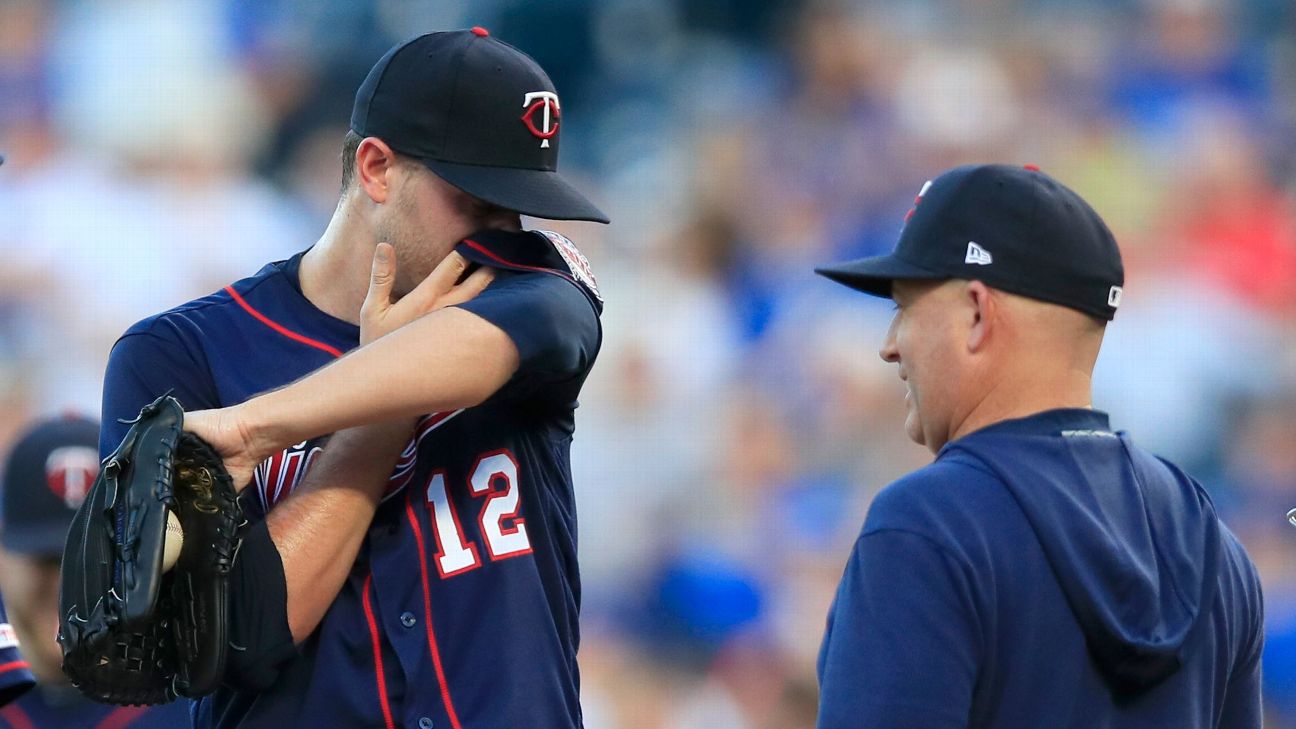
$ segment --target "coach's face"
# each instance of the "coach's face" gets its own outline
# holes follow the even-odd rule
[[[948,441],[951,425],[965,377],[965,307],[958,306],[962,281],[894,281],[892,292],[896,310],[885,340],[879,353],[884,361],[899,364],[899,376],[906,386],[906,433],[914,441],[936,452]]]

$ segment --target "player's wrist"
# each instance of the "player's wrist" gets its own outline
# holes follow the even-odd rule
[[[230,426],[237,434],[244,446],[246,455],[252,460],[258,463],[291,443],[287,442],[281,443],[271,413],[270,395],[262,395],[229,408]]]

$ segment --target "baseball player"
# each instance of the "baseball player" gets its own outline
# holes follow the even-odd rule
[[[28,691],[35,683],[29,664],[18,651],[19,642],[16,633],[7,616],[2,598],[0,598],[0,707],[3,707]],[[0,165],[4,164],[5,157],[0,154]]]
[[[1144,451],[1091,406],[1091,376],[1105,329],[1121,302],[1124,274],[1118,247],[1103,221],[1078,195],[1034,168],[987,165],[954,168],[926,184],[892,254],[819,269],[829,279],[896,303],[896,312],[880,352],[906,383],[906,434],[936,454],[935,462],[891,484],[873,502],[840,584],[820,653],[820,727],[1012,728],[1095,727],[1253,728],[1261,726],[1262,599],[1257,573],[1241,544],[1221,523],[1204,488],[1177,467]]]
[[[519,215],[607,222],[607,218],[555,172],[564,111],[549,78],[533,60],[481,29],[421,35],[390,50],[373,68],[357,94],[344,154],[344,190],[328,229],[312,248],[209,296],[144,320],[130,328],[113,348],[106,377],[101,452],[114,449],[140,406],[171,390],[188,410],[234,406],[268,390],[274,392],[233,409],[189,413],[185,424],[211,440],[229,458],[251,520],[231,578],[231,655],[225,687],[195,706],[199,727],[580,727],[576,655],[580,585],[576,562],[576,522],[569,463],[576,399],[600,346],[602,301],[587,263],[570,241],[554,233],[520,231]],[[275,415],[255,422],[255,449],[238,447],[245,423],[231,414]]]
[[[18,641],[14,630],[7,617],[2,597],[0,600],[0,707],[4,706],[23,694],[35,684],[30,669],[30,664],[24,660],[18,650]],[[0,165],[4,164],[4,156],[0,154]]]
[[[58,617],[59,559],[72,518],[99,470],[96,447],[99,431],[98,423],[80,417],[59,417],[35,423],[18,439],[4,462],[0,485],[0,588],[11,599],[12,628],[0,608],[0,696],[30,685],[34,675],[38,685],[0,709],[0,729],[92,729],[112,727],[120,729],[170,728],[188,723],[188,708],[180,703],[152,708],[112,706],[91,702],[74,689],[60,671],[61,651],[54,639]],[[21,640],[26,662],[14,655]]]

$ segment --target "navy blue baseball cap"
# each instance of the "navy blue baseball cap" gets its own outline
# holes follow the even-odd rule
[[[350,127],[357,135],[379,137],[395,151],[416,158],[447,182],[479,199],[516,212],[545,219],[609,222],[607,216],[558,174],[559,137],[563,122],[559,97],[547,74],[532,58],[477,26],[469,30],[428,33],[402,43],[388,51],[373,67],[357,92]]]
[[[98,447],[99,426],[97,422],[77,416],[66,416],[39,421],[20,436],[5,461],[0,476],[0,543],[7,551],[38,556],[61,555],[74,514],[97,477],[99,468]]]
[[[1038,300],[1066,306],[1105,320],[1113,319],[1123,294],[1124,272],[1120,252],[1112,234],[1100,217],[1079,195],[1033,166],[981,165],[953,168],[923,185],[893,253],[819,268],[815,271],[831,280],[875,296],[890,298],[893,280],[978,279],[991,287]]]

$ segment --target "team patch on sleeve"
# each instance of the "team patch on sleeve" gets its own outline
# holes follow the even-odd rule
[[[18,647],[18,641],[15,631],[9,623],[0,623],[0,650]]]
[[[599,301],[603,303],[603,298],[600,292],[594,275],[588,259],[583,255],[571,240],[556,232],[545,230],[535,231],[545,236],[554,246],[568,267],[572,276],[589,289]]]

